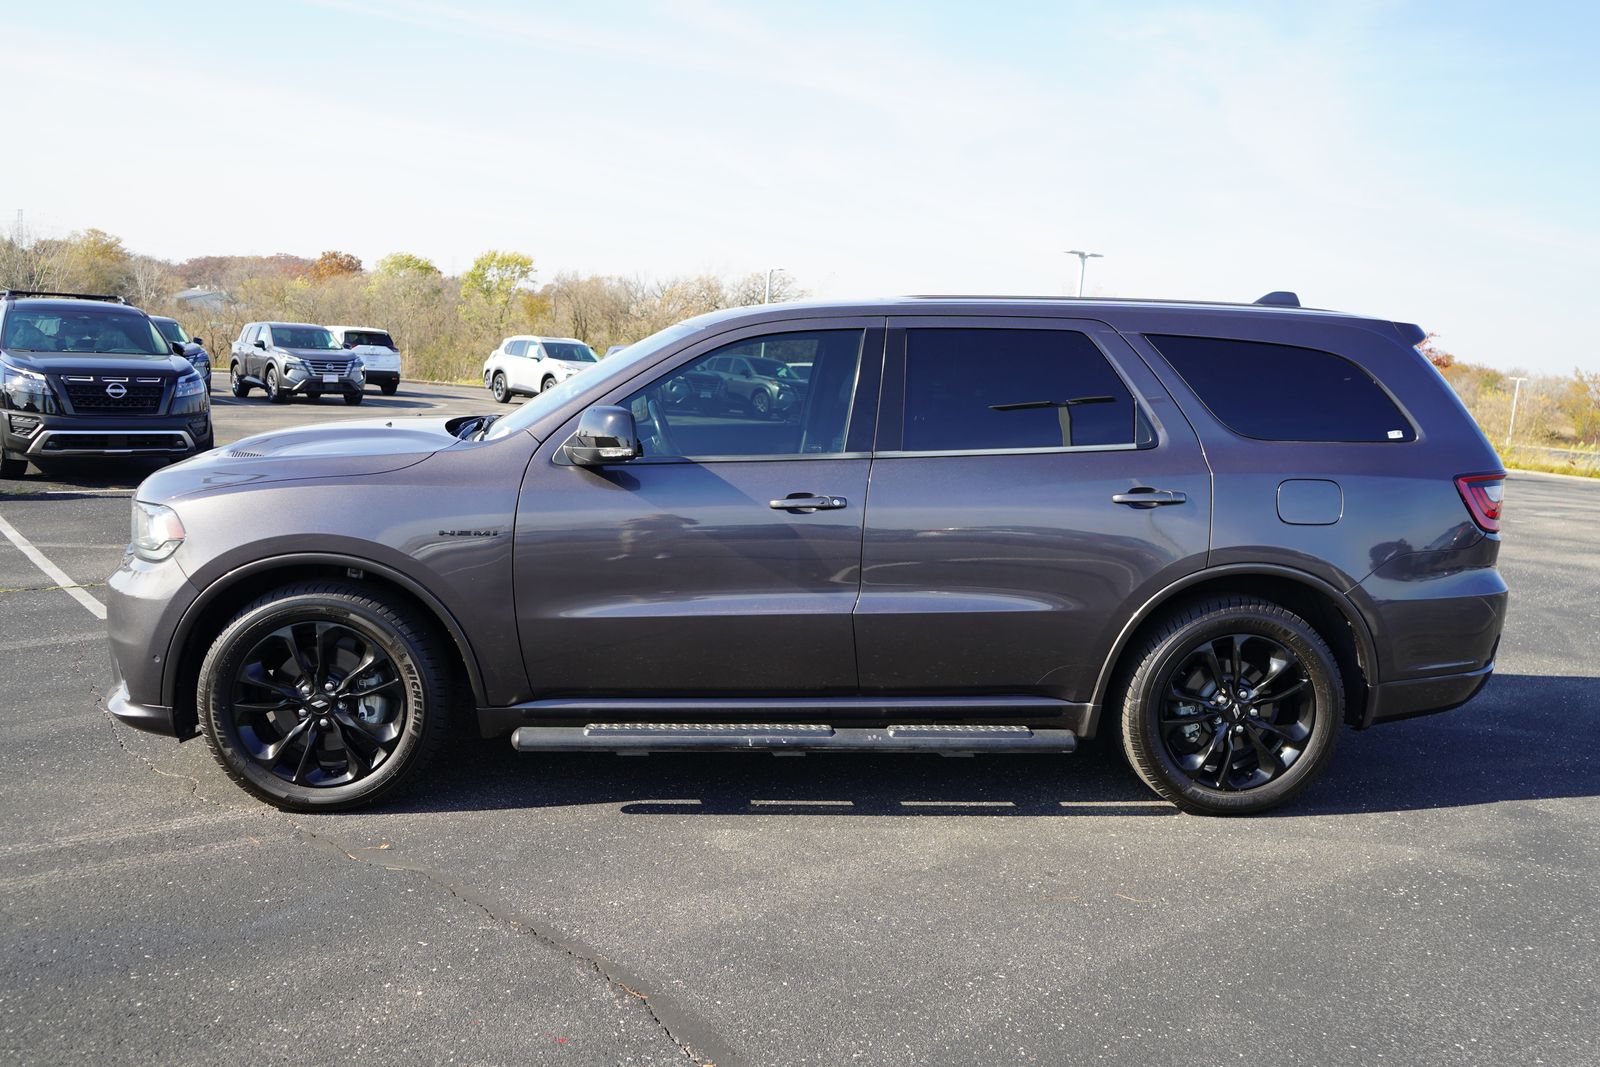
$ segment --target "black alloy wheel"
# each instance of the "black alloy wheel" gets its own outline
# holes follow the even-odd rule
[[[444,735],[449,680],[438,637],[426,619],[387,605],[355,585],[323,582],[302,584],[270,593],[245,608],[219,635],[201,666],[198,694],[202,724],[215,756],[230,776],[250,792],[281,807],[299,810],[337,810],[371,803],[407,782],[436,750]]]
[[[1307,786],[1330,758],[1343,720],[1343,684],[1338,664],[1327,642],[1308,621],[1283,606],[1256,598],[1230,597],[1199,602],[1162,618],[1128,660],[1132,668],[1121,698],[1124,749],[1136,772],[1152,789],[1187,812],[1210,815],[1255,813],[1285,802]]]
[[[1220,790],[1245,790],[1262,786],[1286,773],[1303,754],[1313,732],[1316,706],[1306,668],[1297,655],[1280,642],[1257,634],[1235,633],[1207,641],[1190,651],[1171,672],[1158,723],[1167,755],[1195,782]]]

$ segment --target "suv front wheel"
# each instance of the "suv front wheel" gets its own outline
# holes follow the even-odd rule
[[[410,608],[393,606],[347,583],[310,582],[277,589],[249,604],[227,625],[208,651],[200,670],[197,695],[201,722],[212,752],[228,775],[247,791],[284,809],[307,811],[343,810],[373,803],[397,791],[430,760],[445,736],[449,693],[447,665],[436,630]]]
[[[1135,670],[1125,689],[1122,705],[1123,746],[1136,772],[1153,790],[1187,812],[1210,815],[1248,814],[1267,810],[1292,798],[1312,781],[1331,757],[1343,717],[1343,689],[1339,667],[1327,643],[1309,622],[1280,605],[1255,598],[1231,597],[1203,601],[1168,616],[1134,655]]]

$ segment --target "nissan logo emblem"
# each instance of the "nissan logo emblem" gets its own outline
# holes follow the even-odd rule
[[[106,385],[106,391],[107,395],[115,399],[121,399],[126,395],[127,391],[126,387],[120,383],[114,382]]]

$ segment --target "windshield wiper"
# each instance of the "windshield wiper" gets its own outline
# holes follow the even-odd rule
[[[1084,396],[1061,401],[1047,400],[1020,402],[990,405],[990,410],[999,411],[1010,411],[1070,407],[1089,404],[1116,403],[1116,398],[1112,396]]]

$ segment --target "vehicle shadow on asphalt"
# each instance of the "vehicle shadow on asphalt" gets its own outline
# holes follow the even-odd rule
[[[1179,814],[1136,779],[1111,736],[1086,743],[1072,756],[1014,755],[964,759],[914,755],[813,754],[803,758],[780,758],[762,753],[677,753],[625,758],[611,754],[517,754],[506,741],[462,737],[451,741],[426,782],[386,809],[425,812],[606,805],[631,815],[1168,816]],[[1511,801],[1600,795],[1600,766],[1586,746],[1572,744],[1573,730],[1583,731],[1596,708],[1597,678],[1497,675],[1476,701],[1456,711],[1344,734],[1332,765],[1305,794],[1264,818],[1304,817],[1446,808]]]

